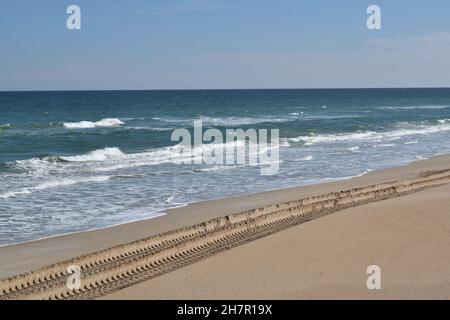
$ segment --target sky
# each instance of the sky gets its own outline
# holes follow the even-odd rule
[[[213,89],[271,88],[350,88],[373,87],[450,87],[450,0],[370,0],[86,0],[16,0],[0,2],[0,91],[20,90]],[[367,30],[367,6],[377,4],[381,9],[382,30]],[[74,4],[81,8],[81,30],[67,30],[67,7]]]

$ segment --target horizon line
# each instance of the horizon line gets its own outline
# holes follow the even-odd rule
[[[114,92],[121,91],[126,92],[159,91],[246,91],[269,90],[339,90],[369,90],[392,89],[450,89],[450,86],[427,86],[419,87],[413,86],[409,87],[407,86],[405,87],[322,87],[300,88],[296,87],[274,88],[189,88],[145,89],[63,89],[27,90],[0,90],[0,93],[31,92],[31,93],[44,92]]]

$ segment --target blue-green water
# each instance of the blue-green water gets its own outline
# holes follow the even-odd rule
[[[374,89],[370,90],[267,90],[80,92],[40,92],[0,93],[0,245],[107,226],[150,217],[158,211],[192,202],[356,176],[372,170],[399,165],[431,155],[450,151],[450,89]],[[174,165],[170,160],[171,132],[177,128],[191,128],[195,119],[202,119],[205,127],[224,128],[280,129],[280,173],[274,176],[261,176],[258,168],[251,166]]]

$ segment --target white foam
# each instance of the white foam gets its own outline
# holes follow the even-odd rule
[[[33,192],[47,189],[52,188],[56,188],[68,186],[83,183],[97,183],[109,181],[110,177],[108,176],[96,176],[94,177],[70,178],[63,178],[63,179],[44,182],[35,186],[23,188],[15,190],[0,194],[0,198],[5,199],[15,197],[22,195],[30,194]]]
[[[361,132],[363,131],[348,133],[326,134],[317,135],[311,134],[308,136],[302,136],[288,139],[288,142],[297,143],[303,143],[306,145],[310,145],[322,143],[329,143],[353,141],[365,141],[380,142],[384,140],[393,141],[406,136],[426,135],[443,132],[450,131],[450,123],[446,122],[441,122],[438,124],[419,124],[421,125],[404,123],[402,128],[383,132],[367,131]]]
[[[0,198],[2,199],[6,199],[22,195],[26,194],[30,194],[32,192],[28,189],[24,188],[22,189],[20,189],[8,192],[1,194],[0,193]]]
[[[294,138],[291,138],[287,141],[297,143],[303,142],[309,145],[319,143],[325,143],[355,140],[370,139],[379,135],[375,132],[356,132],[358,133],[340,134],[330,134],[316,135],[312,134],[309,136],[302,136]]]
[[[239,165],[217,165],[213,167],[199,169],[195,169],[194,172],[211,172],[227,170],[240,167]]]
[[[281,138],[280,141],[280,147],[289,147],[291,146],[287,138]]]
[[[293,161],[310,161],[314,159],[315,158],[311,155],[309,155],[302,158],[296,159]]]
[[[99,127],[111,127],[118,126],[126,124],[125,123],[119,119],[115,118],[106,118],[108,119],[103,119],[95,122],[89,121],[71,122],[64,122],[63,126],[68,129],[85,129]]]
[[[219,144],[207,144],[194,148],[188,148],[182,145],[178,145],[150,150],[141,153],[123,154],[118,148],[112,148],[118,150],[114,157],[107,158],[103,160],[110,162],[107,164],[102,164],[102,166],[93,169],[96,171],[106,172],[129,168],[158,165],[169,163],[190,163],[196,160],[203,160],[203,152],[210,154],[214,151],[231,150],[236,147],[240,147],[246,143],[243,141],[236,141]],[[81,156],[74,157],[80,161],[88,161],[96,155],[90,154]],[[97,159],[102,158],[103,153],[100,153]],[[66,160],[67,157],[61,158]]]
[[[72,156],[66,156],[60,157],[62,160],[70,162],[97,162],[106,161],[112,159],[119,159],[125,157],[125,154],[118,148],[114,147],[112,148],[106,148],[93,151],[88,153],[84,155]]]
[[[226,126],[233,127],[249,125],[254,125],[264,123],[279,123],[288,122],[296,120],[292,113],[291,116],[287,117],[273,116],[251,117],[239,117],[235,116],[219,117],[201,116],[195,119],[189,118],[190,119],[182,118],[153,118],[153,119],[161,122],[170,123],[174,123],[185,126],[192,126],[194,120],[202,120],[204,126]]]
[[[23,170],[28,172],[32,172],[36,175],[37,174],[46,174],[52,165],[52,163],[44,159],[34,158],[29,159],[14,161],[13,166],[20,170]]]
[[[391,147],[396,146],[396,144],[382,144],[378,145],[375,145],[372,147],[377,148]]]
[[[173,195],[169,196],[166,200],[165,203],[168,204],[172,203],[172,202],[174,198],[174,196]]]
[[[384,110],[426,110],[445,109],[450,108],[450,106],[436,105],[414,105],[410,106],[394,106],[380,107],[377,109]]]

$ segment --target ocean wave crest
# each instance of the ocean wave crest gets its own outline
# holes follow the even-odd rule
[[[69,162],[100,162],[109,160],[114,159],[119,159],[125,157],[125,155],[119,148],[114,147],[110,148],[105,148],[93,151],[86,154],[73,156],[63,156],[59,157],[61,160]]]
[[[187,164],[203,160],[203,155],[205,152],[211,154],[221,150],[227,150],[247,144],[243,141],[233,141],[220,144],[206,144],[191,149],[181,145],[177,145],[154,149],[149,150],[137,153],[125,153],[117,147],[104,148],[92,151],[85,154],[69,156],[48,156],[23,160],[19,160],[10,164],[15,168],[25,172],[46,176],[50,171],[59,172],[68,172],[72,170],[76,172],[111,172],[125,169],[173,163]],[[225,166],[218,169],[229,169]]]
[[[407,123],[403,123],[401,127],[393,129],[395,130],[381,132],[373,131],[362,131],[347,133],[325,134],[317,134],[312,133],[306,136],[301,136],[287,139],[287,142],[292,143],[300,143],[308,146],[316,144],[355,141],[379,141],[386,140],[393,141],[408,136],[426,135],[443,132],[450,131],[450,122],[439,120],[437,124],[419,124],[421,125]]]
[[[125,123],[119,119],[115,118],[106,118],[108,119],[103,119],[95,122],[89,121],[71,122],[67,122],[63,123],[64,128],[71,129],[84,129],[100,127],[111,127],[118,126],[126,124]]]

